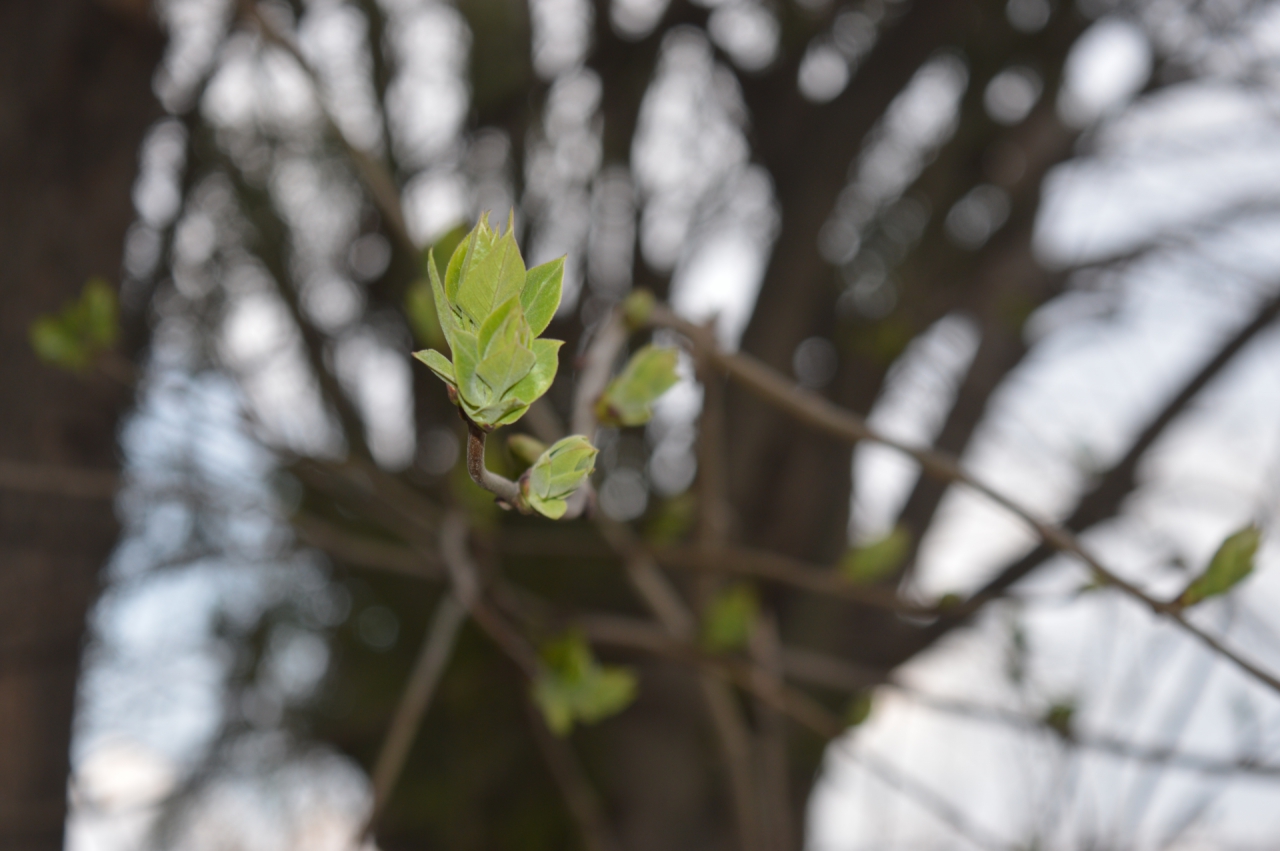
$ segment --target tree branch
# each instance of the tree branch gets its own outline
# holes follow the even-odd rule
[[[748,355],[724,352],[704,329],[679,317],[665,305],[655,305],[649,319],[654,326],[676,329],[698,350],[721,366],[727,373],[763,399],[817,429],[850,442],[865,440],[892,448],[914,459],[927,474],[949,482],[962,484],[1021,519],[1048,545],[1058,551],[1075,556],[1089,567],[1098,580],[1117,589],[1157,614],[1168,617],[1193,636],[1263,684],[1280,694],[1280,678],[1241,656],[1218,639],[1189,621],[1178,606],[1153,598],[1100,563],[1070,530],[1041,518],[1011,498],[966,473],[955,458],[931,449],[919,448],[881,434],[870,428],[862,418],[835,405],[821,396],[797,387],[768,367]]]
[[[508,507],[516,507],[520,505],[520,491],[516,483],[489,470],[485,465],[486,432],[464,416],[468,431],[468,436],[466,460],[468,472],[473,481],[482,488],[493,493]]]
[[[365,840],[371,835],[388,802],[401,773],[411,747],[454,646],[458,634],[466,619],[466,612],[453,594],[446,594],[439,604],[381,747],[372,773],[373,803],[360,835]]]
[[[0,460],[0,489],[31,494],[48,495],[80,499],[112,499],[121,483],[118,474],[111,470],[100,470],[42,463],[31,463],[9,460]]]

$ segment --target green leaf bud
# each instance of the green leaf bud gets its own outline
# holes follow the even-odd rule
[[[543,451],[521,478],[521,492],[528,505],[538,512],[552,519],[559,519],[567,511],[567,498],[585,482],[593,470],[598,450],[582,435],[573,435],[562,439]]]
[[[1213,596],[1225,594],[1246,578],[1253,570],[1255,556],[1261,541],[1261,530],[1255,525],[1250,525],[1227,537],[1217,550],[1204,572],[1190,583],[1176,601],[1179,606],[1191,606]]]
[[[538,339],[558,308],[562,291],[563,259],[526,270],[510,224],[503,235],[491,229],[483,215],[473,230],[456,245],[442,275],[432,250],[426,263],[437,321],[452,354],[452,374],[440,368],[437,360],[418,355],[451,389],[466,417],[487,430],[517,421],[533,402],[548,390],[557,372],[560,341]]]
[[[632,356],[620,374],[611,381],[596,403],[596,418],[605,426],[635,426],[645,424],[652,416],[652,403],[679,381],[676,371],[678,351],[671,347],[660,348],[649,345],[641,348]]]

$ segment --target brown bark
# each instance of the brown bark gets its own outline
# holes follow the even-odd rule
[[[0,459],[107,471],[117,466],[115,425],[128,393],[103,379],[80,378],[39,363],[28,344],[28,327],[37,316],[59,310],[92,275],[118,277],[125,231],[132,217],[130,195],[142,133],[159,112],[149,85],[164,43],[155,25],[132,4],[97,5],[83,0],[56,2],[10,2],[0,8],[0,282]],[[75,689],[85,616],[96,590],[98,569],[111,549],[117,530],[111,502],[105,498],[10,491],[0,491],[0,774],[0,847],[17,851],[61,848]]]

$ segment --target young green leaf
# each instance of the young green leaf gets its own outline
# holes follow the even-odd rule
[[[104,350],[114,345],[119,334],[118,309],[116,295],[107,282],[100,278],[91,278],[84,287],[78,308],[85,337],[89,344],[99,350]]]
[[[635,674],[627,668],[602,665],[595,659],[587,642],[580,633],[571,632],[544,645],[541,651],[542,671],[533,686],[533,697],[552,731],[561,736],[567,735],[575,723],[593,723],[622,711],[634,700],[637,684]]]
[[[843,575],[851,581],[861,584],[873,583],[887,577],[901,565],[909,550],[911,541],[910,534],[904,527],[898,526],[884,537],[866,545],[849,550],[841,560],[840,569]]]
[[[1070,739],[1073,734],[1073,722],[1075,717],[1076,709],[1074,702],[1065,701],[1052,704],[1043,716],[1044,723],[1060,736],[1065,739]]]
[[[564,265],[564,258],[560,258],[528,270],[521,296],[521,303],[529,323],[535,335],[541,334],[547,327],[557,311],[561,301]]]
[[[107,282],[100,278],[92,278],[85,285],[78,299],[66,305],[60,313],[39,317],[30,327],[29,338],[32,348],[42,360],[68,370],[81,372],[87,369],[98,355],[112,347],[119,336],[118,308],[115,294]]]
[[[538,512],[552,519],[560,519],[567,509],[567,498],[582,485],[591,474],[598,451],[586,438],[580,435],[572,435],[558,441],[542,453],[520,479],[521,493],[528,505]]]
[[[1205,571],[1191,582],[1177,599],[1177,604],[1181,606],[1191,606],[1208,598],[1226,593],[1243,580],[1253,571],[1254,558],[1261,541],[1261,530],[1255,525],[1249,525],[1226,538],[1214,555]]]
[[[456,402],[471,421],[487,429],[516,422],[536,399],[549,389],[558,368],[559,341],[537,339],[559,306],[563,273],[563,261],[556,261],[526,272],[510,223],[504,235],[491,230],[484,216],[466,238],[458,242],[442,277],[433,251],[428,253],[427,270],[439,325],[452,354],[452,373],[439,368],[439,361],[424,354],[417,355],[456,392]]]
[[[740,649],[747,644],[759,612],[759,601],[754,588],[746,584],[738,584],[725,589],[712,600],[704,614],[702,640],[704,647],[714,653]]]
[[[437,351],[429,349],[412,353],[415,357],[426,365],[451,388],[457,390],[457,381],[452,362]]]
[[[602,424],[612,426],[634,426],[646,423],[652,416],[651,404],[677,382],[676,366],[679,354],[675,348],[660,348],[649,345],[637,351],[630,359],[620,374],[608,385],[596,404],[596,415]]]
[[[848,727],[856,727],[861,725],[870,717],[873,707],[873,691],[869,689],[860,692],[850,701],[845,713],[845,719]]]

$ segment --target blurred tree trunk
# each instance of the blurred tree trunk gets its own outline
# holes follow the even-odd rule
[[[117,466],[116,422],[129,394],[103,378],[71,376],[40,363],[29,348],[28,327],[38,315],[55,311],[78,293],[89,276],[119,277],[125,233],[133,215],[130,196],[141,138],[159,112],[150,83],[164,43],[143,2],[92,3],[87,0],[45,0],[0,4],[0,298],[0,465],[28,465],[25,476],[5,475],[0,496],[0,847],[13,851],[62,848],[71,726],[85,615],[96,591],[98,569],[110,552],[118,529],[107,489],[75,489],[39,470],[69,468],[109,472]]]

